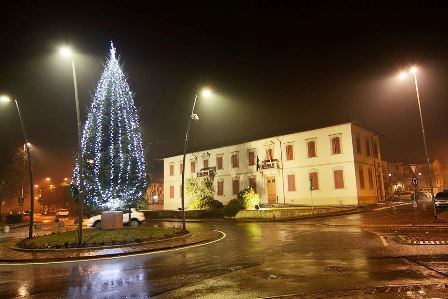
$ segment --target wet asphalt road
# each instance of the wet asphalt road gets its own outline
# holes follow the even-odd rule
[[[413,210],[408,206],[393,210],[374,211],[367,213],[311,220],[270,223],[240,223],[228,222],[188,223],[190,227],[200,226],[223,231],[227,236],[222,241],[203,246],[175,251],[114,259],[43,265],[0,266],[0,297],[65,298],[194,298],[198,297],[221,298],[248,298],[274,296],[289,294],[311,294],[344,291],[351,297],[349,290],[354,290],[391,285],[402,286],[439,284],[448,282],[448,246],[438,245],[412,246],[394,242],[393,237],[399,233],[422,232],[448,234],[448,229],[376,227],[368,225],[378,222],[409,217]],[[164,225],[179,225],[176,223],[164,223]],[[412,293],[417,297],[422,294]]]

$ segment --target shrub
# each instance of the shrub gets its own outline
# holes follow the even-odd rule
[[[219,201],[211,197],[207,197],[205,198],[197,198],[190,203],[188,208],[192,210],[216,209],[221,209],[223,208],[223,204]]]
[[[254,209],[255,205],[259,205],[260,203],[260,197],[258,193],[256,193],[252,187],[247,187],[240,191],[237,197],[241,204],[243,209]]]
[[[224,215],[228,217],[233,217],[243,208],[240,200],[236,198],[234,199],[232,199],[224,208]]]
[[[186,184],[185,193],[186,197],[190,202],[188,209],[219,209],[223,207],[222,203],[217,200],[213,198],[215,193],[214,184],[214,174],[207,176],[187,179]]]
[[[21,223],[22,221],[22,215],[20,214],[8,214],[6,217],[6,223],[8,224]]]

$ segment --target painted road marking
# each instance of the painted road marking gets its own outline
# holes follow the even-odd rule
[[[383,246],[388,246],[389,245],[385,237],[383,236],[379,236],[382,242]]]
[[[101,260],[116,259],[137,256],[150,255],[160,253],[175,251],[181,250],[208,245],[222,240],[228,236],[224,232],[217,230],[213,230],[220,233],[221,233],[222,237],[216,240],[204,243],[188,246],[176,248],[171,249],[140,253],[131,254],[120,256],[107,257],[103,257],[88,259],[71,260],[65,261],[41,262],[19,263],[0,263],[0,267],[5,266],[16,266],[39,265],[60,264],[69,263],[73,263],[93,261]]]

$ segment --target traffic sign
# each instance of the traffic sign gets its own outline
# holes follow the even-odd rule
[[[418,178],[416,177],[412,177],[412,183],[415,188],[418,184]]]

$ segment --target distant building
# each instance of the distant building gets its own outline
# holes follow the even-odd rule
[[[161,182],[153,182],[148,185],[148,188],[146,192],[146,197],[148,201],[148,209],[152,210],[159,209],[163,209],[164,203],[164,190],[163,183]]]
[[[430,190],[430,188],[427,163],[422,163],[420,160],[418,163],[406,162],[397,162],[383,161],[383,173],[385,184],[385,189],[387,194],[391,194],[396,191],[413,191],[412,178],[415,175],[418,179],[418,189],[426,189]],[[444,190],[444,187],[447,183],[444,177],[444,169],[438,159],[434,159],[430,161],[433,180],[433,189],[434,193],[439,192]],[[415,174],[412,172],[411,165],[415,165]]]
[[[307,131],[261,139],[187,154],[186,161],[186,178],[205,175],[212,171],[216,173],[215,180],[216,199],[225,204],[235,197],[243,187],[252,186],[260,195],[262,204],[269,205],[278,204],[301,205],[361,205],[374,204],[384,200],[384,192],[380,149],[378,137],[376,133],[355,123],[347,123],[338,125]],[[164,209],[177,209],[181,207],[181,189],[182,155],[164,158]],[[185,207],[189,205],[187,197]]]

